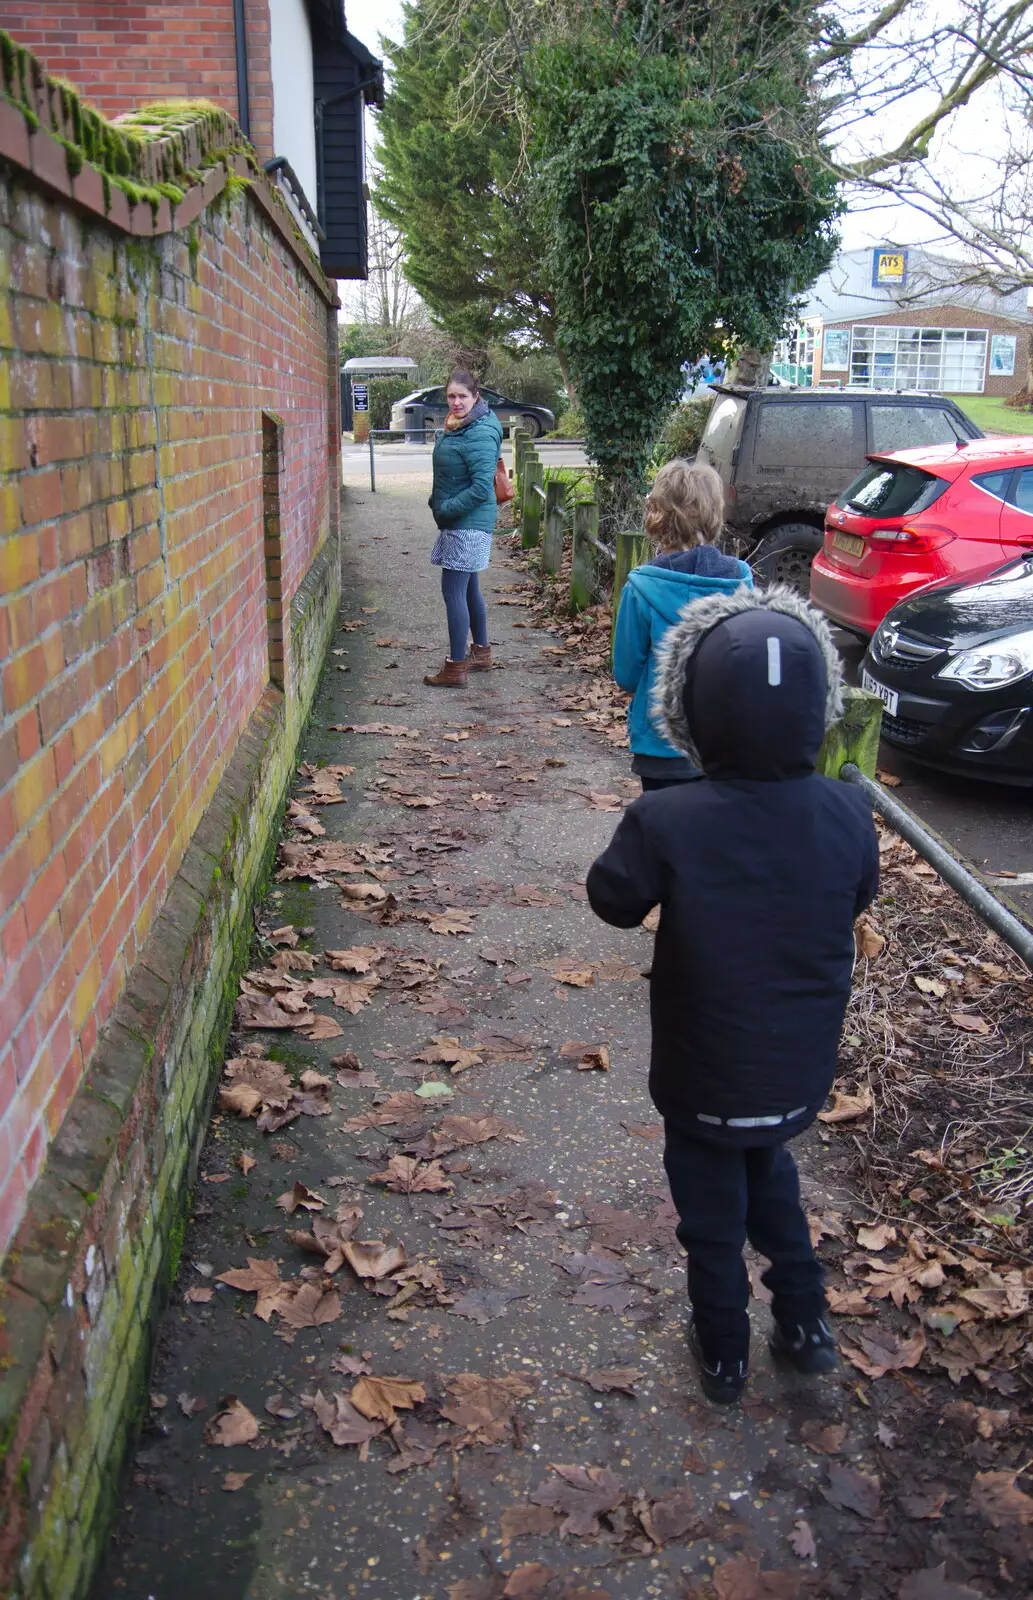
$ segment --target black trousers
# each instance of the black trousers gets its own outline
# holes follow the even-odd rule
[[[688,1253],[688,1294],[700,1339],[708,1359],[745,1360],[749,1346],[749,1280],[742,1253],[747,1240],[771,1262],[761,1279],[773,1295],[772,1311],[777,1322],[791,1326],[825,1313],[824,1273],[815,1256],[800,1198],[798,1174],[792,1156],[784,1145],[739,1148],[707,1143],[666,1122],[664,1160],[674,1203],[680,1218],[676,1236]]]

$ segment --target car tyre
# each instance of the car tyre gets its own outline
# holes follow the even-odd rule
[[[532,414],[522,414],[519,419],[519,426],[526,431],[533,440],[539,438],[543,432],[543,427],[539,418]]]
[[[810,596],[810,562],[823,546],[823,534],[810,524],[788,523],[779,526],[761,540],[749,557],[749,563],[758,582],[765,586],[783,582],[806,598]]]

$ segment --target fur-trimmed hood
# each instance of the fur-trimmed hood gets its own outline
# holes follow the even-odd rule
[[[842,667],[826,620],[793,590],[783,585],[756,591],[741,587],[733,592],[695,601],[668,632],[661,647],[651,707],[652,721],[667,741],[712,777],[786,778],[812,771],[825,730],[843,714]]]

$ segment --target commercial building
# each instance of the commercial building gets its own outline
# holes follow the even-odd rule
[[[1008,397],[1025,385],[1029,366],[1029,339],[1033,327],[1025,287],[1002,293],[984,286],[958,286],[960,263],[919,248],[892,245],[841,252],[808,294],[799,327],[780,349],[776,370],[794,381],[829,387],[857,387],[890,390],[909,389]]]

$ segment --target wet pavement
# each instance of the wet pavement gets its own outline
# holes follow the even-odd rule
[[[122,1514],[93,1600],[278,1600],[282,1597],[491,1600],[496,1596],[817,1596],[896,1597],[901,1577],[944,1559],[937,1520],[892,1525],[862,1483],[877,1457],[885,1494],[914,1487],[914,1460],[890,1449],[887,1423],[911,1379],[863,1390],[854,1369],[813,1381],[776,1371],[766,1348],[767,1310],[754,1301],[754,1354],[746,1403],[723,1411],[703,1401],[684,1344],[684,1272],[662,1176],[660,1126],[646,1093],[648,933],[610,930],[592,917],[581,888],[588,865],[610,837],[621,801],[637,793],[625,756],[580,721],[575,709],[585,681],[518,604],[525,578],[500,537],[486,585],[498,670],[473,675],[465,692],[423,687],[444,656],[444,617],[429,550],[425,480],[394,476],[377,495],[347,495],[343,618],[300,756],[315,768],[344,763],[343,804],[317,806],[303,794],[287,839],[309,847],[303,815],[317,818],[327,841],[365,851],[367,900],[348,899],[333,873],[272,883],[259,909],[254,971],[293,951],[317,958],[282,975],[328,979],[328,994],[308,998],[332,1037],[310,1039],[292,1028],[238,1027],[228,1052],[246,1081],[249,1050],[288,1075],[309,1108],[290,1121],[215,1111],[181,1263],[163,1324],[149,1416],[126,1486]],[[366,1278],[296,1237],[338,1219],[342,1243],[378,1242],[365,1261],[401,1245],[409,1268]],[[851,1212],[822,1129],[800,1151],[809,1209],[827,1217]],[[290,1288],[266,1322],[255,1293],[219,1280],[248,1265]],[[948,1456],[931,1397],[925,1458],[931,1469]],[[357,990],[372,973],[380,986],[331,998],[334,979]],[[376,722],[411,733],[338,732]],[[337,970],[324,953],[353,952]]]

